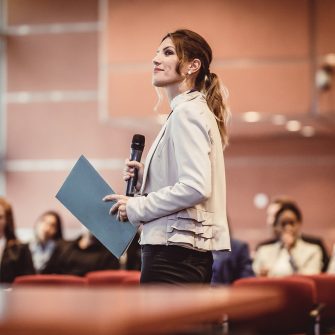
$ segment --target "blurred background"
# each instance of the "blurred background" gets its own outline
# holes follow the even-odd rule
[[[227,204],[234,236],[249,242],[252,247],[272,234],[266,226],[265,209],[270,199],[277,195],[288,195],[297,201],[303,212],[305,232],[323,237],[329,249],[335,240],[335,62],[335,0],[206,0],[0,0],[0,195],[5,195],[13,205],[19,234],[23,240],[28,238],[36,218],[47,209],[59,210],[64,220],[66,238],[80,230],[80,224],[54,197],[76,160],[83,153],[116,191],[123,194],[125,187],[122,178],[123,161],[129,154],[130,143],[134,132],[146,135],[146,152],[170,110],[165,99],[154,112],[158,97],[151,84],[151,62],[162,37],[168,32],[181,28],[193,29],[205,37],[213,49],[214,59],[211,71],[218,74],[229,91],[229,103],[232,113],[230,146],[225,151],[227,185]]]

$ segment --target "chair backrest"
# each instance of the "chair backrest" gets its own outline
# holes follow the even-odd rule
[[[310,280],[302,277],[264,278],[255,277],[257,278],[246,278],[238,280],[234,283],[234,286],[241,286],[253,288],[256,287],[274,287],[281,290],[284,298],[283,308],[275,313],[270,313],[248,320],[229,320],[232,325],[236,324],[239,326],[247,326],[259,332],[265,333],[282,332],[305,332],[313,327],[313,320],[310,315],[316,303],[316,291],[315,284]]]
[[[139,271],[127,271],[129,272],[126,277],[124,277],[122,281],[122,285],[129,286],[136,286],[140,285],[140,280],[141,272]]]
[[[329,324],[335,327],[335,275],[327,274],[320,274],[318,275],[309,275],[305,277],[312,280],[313,280],[316,286],[316,291],[317,303],[323,305],[323,306],[320,312],[320,316],[321,324]]]
[[[123,280],[127,277],[129,271],[123,270],[102,270],[100,271],[93,271],[86,274],[85,277],[87,279],[88,285],[93,286],[117,285],[121,285]]]
[[[16,277],[13,283],[13,286],[29,285],[30,286],[43,286],[47,285],[54,286],[84,286],[87,284],[87,280],[82,277],[72,275],[50,274],[38,274],[34,275],[25,275]]]

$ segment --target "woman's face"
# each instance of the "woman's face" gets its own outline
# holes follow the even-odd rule
[[[281,235],[286,234],[288,234],[296,238],[299,236],[301,226],[301,222],[299,221],[298,220],[294,212],[290,210],[284,210],[279,217],[277,222],[276,225]]]
[[[57,231],[57,222],[55,216],[51,215],[52,214],[48,214],[43,216],[42,216],[37,223],[37,235],[38,239],[42,242],[45,242],[51,239],[54,239],[54,237]]]
[[[5,209],[1,204],[0,206],[0,238],[3,237],[4,233],[4,232],[6,221]]]
[[[184,76],[183,76],[176,71],[179,61],[174,44],[170,38],[166,38],[160,45],[153,60],[153,65],[154,65],[152,78],[152,82],[154,86],[159,87],[165,87],[180,83],[184,80]]]

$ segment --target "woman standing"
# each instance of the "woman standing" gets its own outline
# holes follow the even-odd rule
[[[226,191],[224,167],[223,150],[228,140],[226,125],[228,113],[223,101],[218,77],[209,70],[213,52],[207,42],[198,34],[189,30],[178,30],[168,34],[163,38],[154,58],[152,82],[155,87],[161,87],[165,89],[172,111],[148,153],[145,166],[135,161],[127,161],[124,177],[125,181],[134,175],[134,169],[138,169],[139,179],[136,187],[139,192],[138,196],[130,198],[122,195],[107,195],[104,201],[117,201],[111,209],[111,213],[117,213],[120,221],[128,220],[135,225],[143,224],[140,242],[142,249],[141,283],[161,282],[174,284],[187,283],[210,283],[212,271],[212,250],[230,250],[230,245],[226,214]]]

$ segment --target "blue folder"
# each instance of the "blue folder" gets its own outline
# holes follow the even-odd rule
[[[55,197],[85,226],[86,226],[97,239],[116,257],[120,258],[127,249],[136,234],[137,228],[129,222],[122,222],[118,221],[115,215],[110,215],[109,211],[114,202],[106,202],[102,201],[103,197],[109,194],[115,193],[99,174],[86,158],[82,155],[76,163]]]

